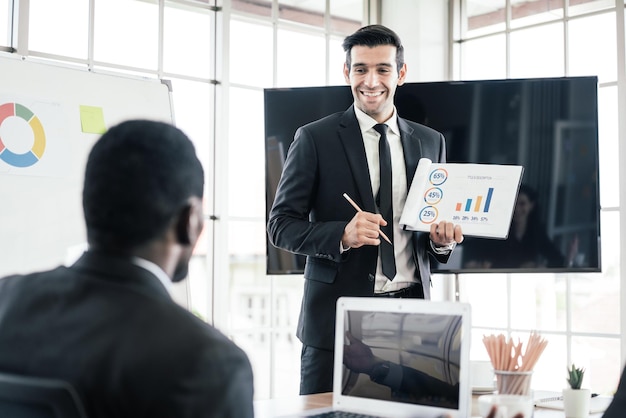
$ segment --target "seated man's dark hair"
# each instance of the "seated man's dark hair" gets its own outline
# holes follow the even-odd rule
[[[404,48],[398,35],[390,29],[382,25],[370,25],[361,28],[345,38],[342,45],[346,55],[346,64],[349,70],[351,66],[351,51],[354,46],[366,46],[372,48],[377,46],[390,45],[396,47],[396,61],[398,72],[404,64]]]
[[[192,143],[182,131],[167,123],[144,120],[125,121],[111,128],[96,142],[89,155],[86,167],[83,192],[83,205],[89,245],[93,248],[113,252],[124,252],[149,242],[162,234],[176,215],[188,204],[188,199],[193,196],[203,197],[204,173]]]

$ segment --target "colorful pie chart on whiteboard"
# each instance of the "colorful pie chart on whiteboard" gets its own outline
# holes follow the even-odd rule
[[[0,136],[0,160],[14,167],[30,167],[37,163],[42,157],[44,153],[46,145],[46,138],[43,126],[39,118],[28,108],[20,104],[11,102],[0,105],[0,128],[5,123],[11,123],[17,118],[18,122],[29,127],[30,131],[21,129],[9,129],[7,134],[2,134],[11,136],[11,138]],[[12,149],[12,144],[21,143],[33,144],[29,149]]]

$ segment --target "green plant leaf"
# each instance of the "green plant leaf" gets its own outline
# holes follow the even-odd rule
[[[584,368],[578,368],[572,363],[571,368],[567,369],[568,373],[567,381],[569,385],[572,389],[580,389],[582,384],[583,379],[585,370]]]

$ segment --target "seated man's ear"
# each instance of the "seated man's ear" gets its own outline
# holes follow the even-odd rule
[[[197,197],[193,196],[189,198],[188,204],[183,207],[179,212],[176,222],[176,235],[178,243],[182,245],[195,245],[195,244],[201,233],[203,228],[203,221],[202,200]]]

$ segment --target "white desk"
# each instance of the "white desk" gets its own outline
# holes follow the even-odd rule
[[[270,418],[279,417],[285,415],[294,414],[309,409],[325,407],[332,405],[332,393],[325,393],[285,398],[278,398],[266,400],[260,400],[254,401],[255,418]]]
[[[254,402],[255,418],[273,418],[291,414],[296,414],[302,411],[314,408],[324,407],[332,405],[332,393],[322,393],[318,394],[266,400],[259,400]],[[533,418],[565,418],[564,411],[550,409],[536,408]],[[479,417],[476,402],[477,396],[473,396],[472,403],[472,417]],[[602,414],[591,414],[589,418],[601,418]]]

